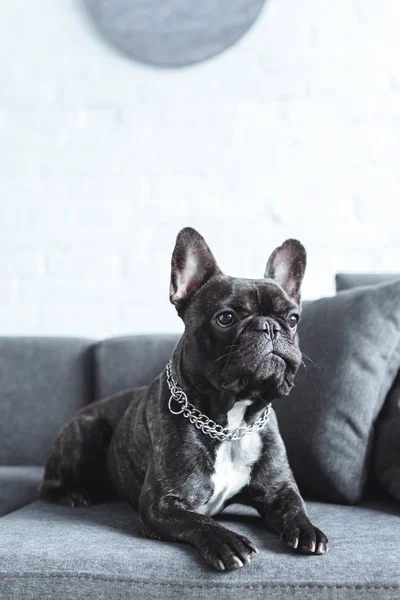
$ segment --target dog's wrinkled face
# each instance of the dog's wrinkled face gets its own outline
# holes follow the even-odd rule
[[[192,350],[213,377],[223,389],[238,392],[246,388],[268,392],[273,396],[280,396],[289,392],[294,382],[294,378],[301,361],[301,355],[297,343],[296,328],[300,312],[298,304],[291,300],[279,285],[272,280],[250,280],[231,278],[220,276],[212,281],[198,292],[186,314],[188,339]]]
[[[214,388],[233,392],[239,399],[255,392],[272,399],[289,393],[301,362],[301,353],[298,345],[297,326],[300,316],[300,286],[303,278],[306,262],[305,250],[297,240],[288,240],[272,254],[267,264],[264,279],[231,278],[220,271],[210,250],[202,237],[194,229],[186,228],[179,233],[172,260],[171,291],[170,296],[185,324],[185,359],[191,372],[202,375]]]

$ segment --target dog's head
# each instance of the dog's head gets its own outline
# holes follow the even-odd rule
[[[297,325],[301,314],[300,289],[306,266],[306,252],[300,242],[291,239],[286,241],[272,253],[268,261],[263,279],[247,279],[230,277],[222,273],[203,237],[193,228],[184,228],[178,235],[172,258],[170,297],[185,325],[183,345],[186,369],[188,373],[207,381],[213,388],[232,392],[238,397],[246,397],[255,392],[272,399],[288,394],[294,383],[295,376],[301,363],[301,353],[298,346]]]

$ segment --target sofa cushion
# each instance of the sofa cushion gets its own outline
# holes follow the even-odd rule
[[[374,467],[376,480],[395,498],[400,502],[400,370],[394,384],[388,395],[384,409],[378,420],[375,450],[374,451]]]
[[[365,486],[370,465],[375,420],[382,406],[400,365],[400,281],[346,291],[334,297],[322,298],[306,305],[299,326],[300,344],[307,368],[300,371],[296,384],[288,398],[277,400],[274,405],[295,477],[303,494],[330,501],[354,503],[360,500]],[[311,357],[315,365],[305,357]]]
[[[7,466],[0,466],[0,516],[1,516],[19,508],[38,498],[38,487],[41,481],[43,474],[43,468],[32,466],[25,467]]]
[[[148,385],[164,368],[170,357],[179,338],[177,334],[167,334],[163,335],[138,335],[109,338],[97,344],[95,350],[96,394],[97,399],[103,398],[136,386]]]
[[[400,274],[386,273],[363,274],[343,273],[339,273],[335,275],[336,291],[339,292],[356,287],[368,285],[374,285],[386,282],[400,279]]]
[[[0,341],[0,404],[1,408],[0,431],[0,465],[40,465],[44,463],[50,448],[51,442],[58,429],[73,416],[80,407],[92,400],[92,381],[93,375],[91,341],[82,339],[18,337],[2,337]]]
[[[302,599],[375,599],[398,600],[400,593],[400,576],[398,539],[400,507],[382,502],[367,502],[357,507],[308,503],[310,518],[328,534],[331,544],[330,552],[326,556],[312,557],[297,555],[285,547],[279,537],[266,529],[254,511],[243,507],[230,507],[219,519],[221,523],[249,537],[260,550],[250,567],[223,573],[213,571],[194,549],[185,544],[169,543],[145,539],[140,536],[137,514],[125,502],[75,509],[47,504],[37,501],[0,519],[0,597],[24,600],[60,598],[94,600],[137,600],[191,598],[198,600],[242,600],[247,597],[253,600],[292,598]]]
[[[382,413],[378,418],[376,430],[376,442],[374,452],[374,479],[393,495],[396,499],[400,501],[400,370],[397,378],[387,397]],[[372,275],[356,274],[337,274],[336,279],[336,283],[337,291],[344,289],[360,286],[366,283],[376,284],[385,281],[390,281],[400,277],[400,275],[388,274],[376,274]]]

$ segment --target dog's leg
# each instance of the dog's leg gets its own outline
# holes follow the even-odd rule
[[[81,414],[64,426],[60,431],[54,441],[49,459],[47,460],[43,482],[40,488],[40,497],[48,501],[73,506],[85,506],[110,499],[114,494],[112,487],[108,479],[106,460],[107,450],[112,434],[112,430],[109,424],[101,418],[89,415]]]
[[[247,493],[248,499],[248,504],[252,504],[258,511],[266,524],[280,535],[284,542],[293,549],[303,554],[317,555],[328,553],[328,539],[322,531],[313,525],[307,515],[305,505],[295,485],[291,481],[279,487],[269,491],[267,486],[263,491],[259,488],[249,489]]]
[[[247,538],[225,528],[209,517],[196,513],[192,508],[189,501],[182,500],[178,491],[167,494],[163,492],[161,479],[155,475],[150,467],[147,472],[139,500],[139,512],[142,534],[147,537],[161,540],[186,542],[196,547],[205,560],[218,570],[230,570],[238,568],[250,562],[251,555],[258,551]],[[126,477],[118,479],[120,486],[132,504],[136,505],[137,484],[129,480],[129,471],[125,471]]]
[[[233,570],[250,563],[251,556],[258,552],[253,544],[246,538],[222,526],[211,518],[197,513],[186,508],[184,504],[176,497],[170,496],[160,498],[149,503],[149,498],[141,497],[139,512],[143,535],[155,539],[186,542],[196,547],[203,558],[217,570]]]
[[[284,542],[295,551],[306,554],[325,554],[328,550],[328,539],[322,531],[313,525],[307,515],[305,504],[301,496],[289,465],[285,448],[276,424],[271,418],[271,424],[264,449],[264,456],[252,473],[252,477],[249,486],[243,490],[236,501],[251,505],[256,508],[266,524],[280,535]]]

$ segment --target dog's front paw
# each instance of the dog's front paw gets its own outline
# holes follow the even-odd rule
[[[245,564],[249,564],[252,556],[258,552],[254,545],[245,537],[235,533],[227,529],[217,529],[211,528],[208,530],[204,530],[199,534],[199,538],[196,545],[201,555],[217,570],[231,570],[243,567]]]
[[[322,531],[316,527],[307,519],[303,519],[299,520],[295,520],[287,524],[281,536],[288,546],[299,553],[311,555],[317,555],[326,554],[328,551],[328,539]]]

